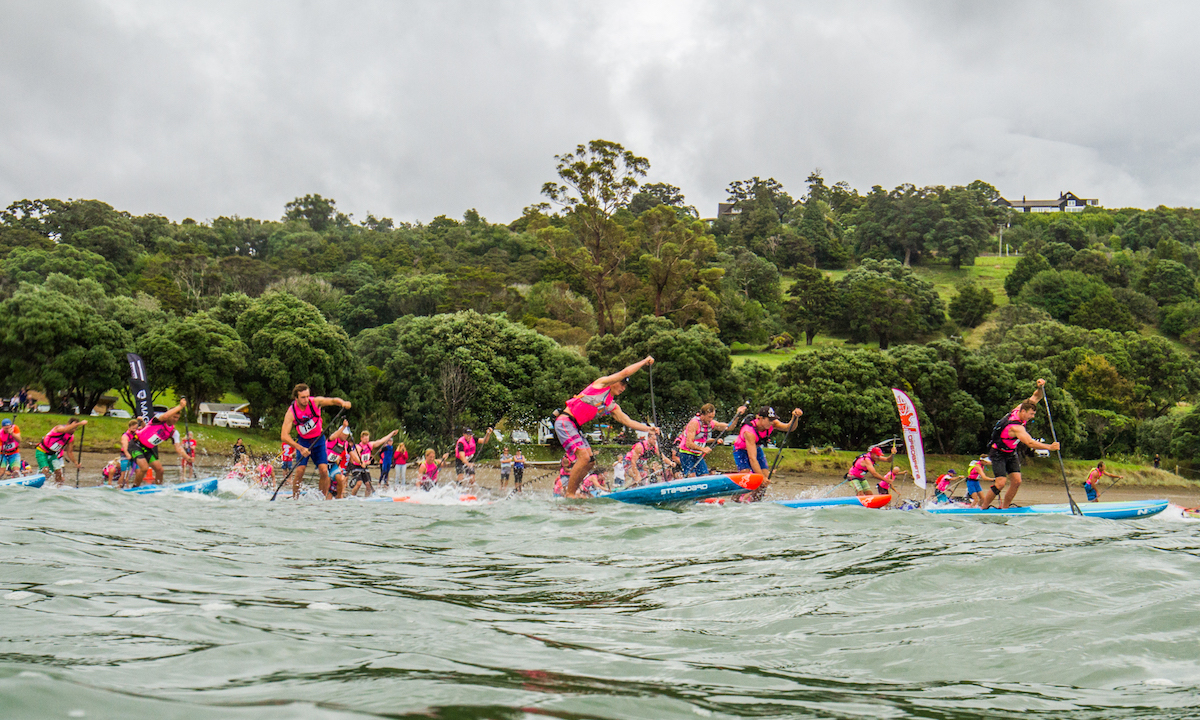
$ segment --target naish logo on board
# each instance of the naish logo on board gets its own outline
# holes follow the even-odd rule
[[[660,489],[660,494],[673,494],[707,489],[710,486],[706,483],[692,485]]]

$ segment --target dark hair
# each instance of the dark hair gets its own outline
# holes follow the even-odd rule
[[[299,383],[293,388],[292,395],[293,400],[297,399],[300,393],[310,390],[309,386],[304,383]]]
[[[769,406],[762,406],[757,410],[756,415],[759,417],[763,417],[772,418],[776,417],[775,412],[773,408]]]
[[[1038,403],[1032,401],[1027,399],[1021,403],[1018,409],[1021,411],[1033,410],[1036,411],[1038,407]]]
[[[707,403],[702,405],[700,409],[700,414],[715,413],[716,409],[712,403]]]

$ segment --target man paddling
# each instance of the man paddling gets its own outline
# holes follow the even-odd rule
[[[1044,395],[1045,379],[1038,379],[1036,390],[1030,398],[1024,401],[996,423],[988,446],[995,482],[992,486],[982,492],[979,507],[986,510],[1004,489],[1004,495],[999,507],[1004,510],[1010,506],[1021,484],[1020,462],[1017,449],[1020,442],[1031,448],[1053,451],[1060,450],[1060,444],[1056,442],[1049,444],[1033,439],[1025,427],[1036,415],[1038,406]]]
[[[312,397],[309,386],[300,382],[292,391],[292,402],[285,414],[281,430],[281,441],[295,449],[299,456],[292,480],[292,498],[298,500],[301,482],[311,458],[318,470],[320,491],[328,499],[332,499],[329,490],[329,474],[325,439],[322,432],[321,408],[335,405],[348,409],[352,403],[341,398],[321,397]],[[292,438],[293,425],[296,429],[297,439]]]
[[[764,405],[757,412],[755,416],[743,425],[734,444],[734,459],[739,471],[750,471],[763,476],[764,482],[752,493],[747,493],[737,498],[739,502],[761,501],[770,482],[768,478],[769,473],[763,446],[775,430],[789,432],[795,429],[803,412],[798,408],[793,409],[791,423],[784,423],[779,420],[773,408]]]
[[[473,485],[475,481],[475,468],[474,461],[478,450],[478,446],[487,443],[494,432],[493,428],[489,427],[482,441],[477,441],[471,428],[467,427],[463,429],[463,435],[456,441],[455,450],[455,469],[457,482],[461,485],[465,480]]]
[[[63,472],[64,462],[63,458],[64,454],[70,459],[77,469],[82,467],[74,450],[74,438],[73,434],[75,430],[88,424],[86,420],[73,417],[68,423],[54,426],[43,438],[36,447],[35,454],[38,466],[48,481],[53,473],[57,485],[62,485],[64,481]]]
[[[0,480],[11,475],[15,477],[20,475],[22,460],[20,453],[21,436],[19,427],[13,424],[13,420],[6,418],[0,421]]]
[[[725,431],[731,424],[715,421],[716,409],[713,404],[707,403],[700,408],[700,412],[690,420],[677,440],[680,460],[682,477],[695,476],[704,476],[710,473],[705,459],[712,449],[708,444],[714,430]],[[741,406],[736,410],[735,418],[745,413],[747,407]]]
[[[1089,502],[1098,502],[1098,494],[1094,485],[1106,476],[1118,480],[1124,477],[1106,472],[1104,461],[1099,461],[1096,467],[1091,470],[1084,482],[1085,493]]]
[[[565,456],[572,463],[565,495],[569,498],[579,497],[579,487],[594,463],[594,455],[581,428],[598,416],[609,415],[628,428],[658,435],[659,430],[653,426],[641,423],[630,418],[614,400],[627,389],[629,377],[644,367],[654,363],[653,357],[648,356],[642,360],[630,365],[618,372],[595,380],[565,404],[565,409],[558,414],[554,423],[555,436],[564,448]]]
[[[882,449],[878,447],[871,447],[869,451],[858,456],[844,476],[851,484],[857,496],[866,496],[873,495],[868,478],[870,475],[881,482],[887,481],[886,476],[880,473],[874,464],[879,463],[890,463],[894,455],[885,455]]]
[[[129,446],[131,450],[130,454],[136,465],[133,487],[137,487],[142,484],[150,470],[154,469],[154,477],[150,480],[150,484],[163,484],[164,473],[159,454],[159,446],[169,440],[178,454],[182,454],[182,449],[174,442],[175,434],[175,422],[187,406],[187,399],[181,397],[177,405],[163,413],[154,416],[147,425],[139,430]]]

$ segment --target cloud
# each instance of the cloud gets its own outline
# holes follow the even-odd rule
[[[345,212],[423,221],[475,207],[495,222],[513,220],[553,175],[554,157],[593,137],[614,140],[652,161],[651,179],[679,185],[704,214],[711,214],[729,182],[755,175],[776,177],[798,197],[812,168],[857,187],[965,183],[981,177],[1009,196],[1050,197],[1068,189],[1111,206],[1194,205],[1200,186],[1195,85],[1197,50],[1189,35],[1200,9],[1185,3],[857,3],[559,2],[159,3],[112,0],[107,2],[9,3],[0,32],[0,202],[37,197],[95,197],[128,211],[207,220],[224,214],[276,219],[292,198],[312,192],[335,198]]]

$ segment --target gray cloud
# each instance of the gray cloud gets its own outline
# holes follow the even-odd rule
[[[233,214],[276,219],[287,201],[311,191],[335,198],[343,211],[421,221],[475,207],[495,222],[512,220],[553,176],[554,156],[597,136],[618,141],[652,161],[651,180],[678,184],[703,213],[711,213],[730,180],[773,175],[798,196],[811,168],[865,191],[873,184],[961,184],[985,178],[1008,196],[1048,197],[1067,189],[1115,206],[1195,205],[1200,189],[1196,44],[1192,39],[1200,7],[1184,3],[824,3],[608,2],[157,3],[111,0],[106,2],[0,3],[0,202],[36,197],[95,197],[132,212],[204,219]]]

